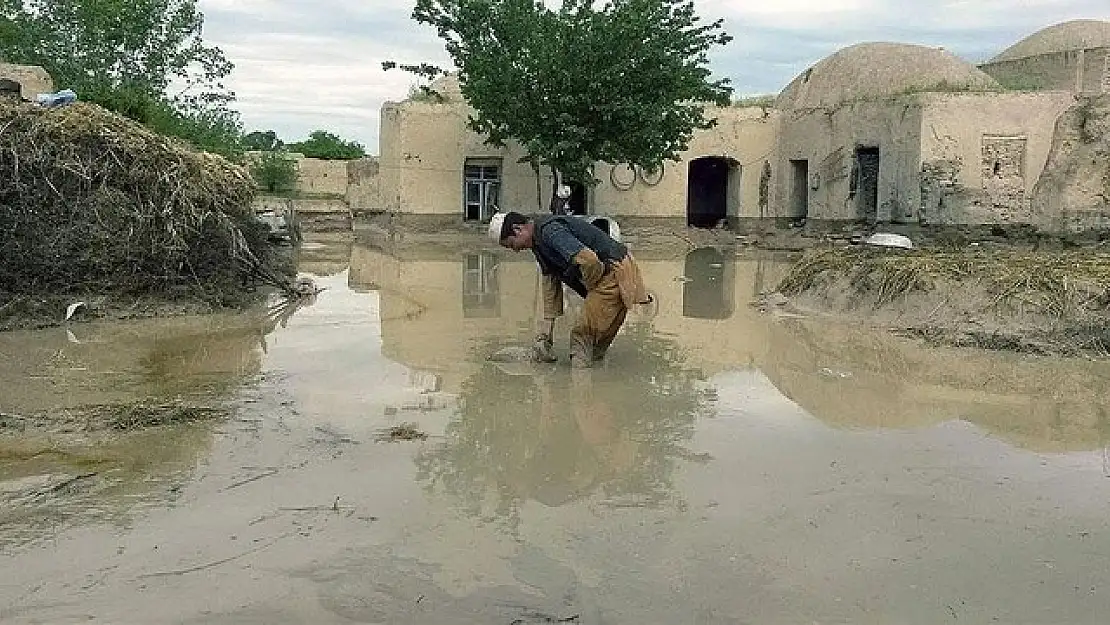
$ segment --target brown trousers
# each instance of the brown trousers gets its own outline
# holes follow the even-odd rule
[[[630,308],[648,301],[639,268],[630,254],[617,263],[588,290],[581,313],[571,333],[571,361],[581,366],[603,359],[623,324]]]

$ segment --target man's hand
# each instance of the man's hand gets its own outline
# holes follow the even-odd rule
[[[553,342],[550,334],[539,334],[534,341],[532,351],[533,359],[538,362],[550,363],[557,362],[557,358],[553,355]]]
[[[586,286],[587,290],[592,291],[597,288],[604,276],[606,268],[594,251],[588,248],[583,248],[572,260],[580,269],[583,284]]]

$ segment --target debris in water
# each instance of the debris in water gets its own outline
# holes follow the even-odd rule
[[[411,423],[407,423],[388,428],[384,430],[378,440],[381,442],[394,442],[424,440],[428,438],[427,434],[417,428],[416,424]]]
[[[833,378],[838,379],[845,379],[852,378],[853,374],[849,372],[836,371],[827,367],[820,370],[820,374],[825,377]]]
[[[176,404],[155,404],[138,403],[134,404],[97,406],[85,409],[85,414],[90,417],[100,417],[106,419],[113,430],[128,430],[215,420],[229,416],[229,411],[224,409]]]
[[[86,306],[86,302],[81,301],[68,305],[64,320],[69,321],[78,309]]]

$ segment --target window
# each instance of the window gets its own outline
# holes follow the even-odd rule
[[[464,220],[471,221],[487,222],[500,203],[501,166],[499,160],[477,159],[467,159],[464,169]]]

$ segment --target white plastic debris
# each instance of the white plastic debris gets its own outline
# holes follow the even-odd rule
[[[868,245],[882,247],[906,249],[913,249],[914,247],[912,242],[909,238],[902,235],[887,233],[876,233],[867,238],[864,243]]]
[[[69,305],[66,312],[65,320],[68,321],[72,318],[76,311],[82,307],[86,306],[86,303],[84,301],[80,301]]]

